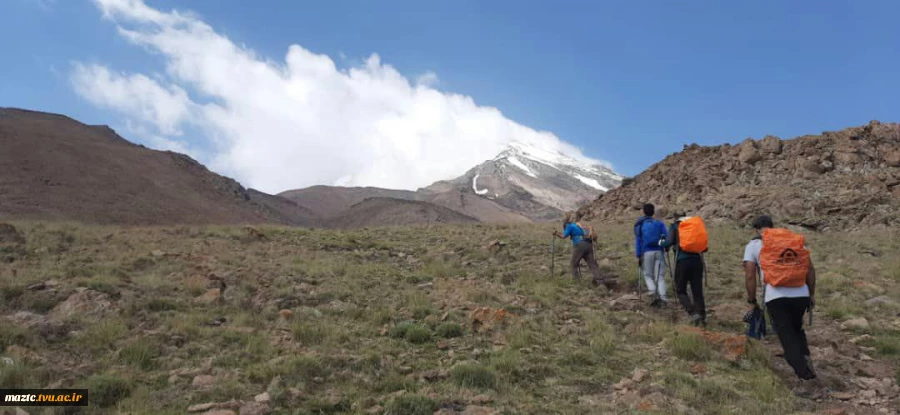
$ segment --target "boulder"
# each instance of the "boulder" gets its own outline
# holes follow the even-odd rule
[[[841,323],[841,329],[844,330],[863,329],[867,329],[870,327],[868,321],[863,317],[859,317],[861,318],[856,318],[847,320]]]
[[[15,227],[9,224],[5,223],[0,223],[0,245],[8,244],[13,245],[25,245],[25,239],[18,231]]]
[[[761,148],[764,153],[773,154],[781,154],[783,146],[780,138],[775,136],[767,135],[769,136],[764,137],[761,143]]]
[[[82,287],[80,287],[64,301],[56,305],[50,313],[51,316],[57,319],[63,319],[68,317],[77,315],[98,316],[103,314],[112,309],[113,303],[107,294]]]
[[[757,145],[755,141],[749,138],[741,142],[738,158],[742,164],[749,165],[753,164],[759,161],[763,158],[757,147]]]
[[[241,406],[239,411],[239,415],[269,415],[272,411],[268,405],[269,404],[258,402],[248,402]]]

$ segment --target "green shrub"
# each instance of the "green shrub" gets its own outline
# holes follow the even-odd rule
[[[463,333],[463,328],[459,324],[451,323],[444,323],[437,327],[436,331],[438,336],[445,338],[451,338],[460,337]]]
[[[87,388],[90,392],[90,402],[92,406],[96,405],[102,408],[112,407],[121,400],[129,396],[133,388],[132,384],[126,380],[115,376],[105,375],[94,375],[87,379]]]
[[[496,384],[496,374],[490,369],[481,365],[469,364],[460,364],[451,369],[450,375],[454,382],[461,386],[471,388],[482,388],[487,389],[494,388]]]
[[[402,395],[392,400],[386,407],[385,414],[390,415],[430,415],[436,411],[439,405],[434,401],[426,396],[416,395]]]
[[[408,342],[416,344],[420,344],[428,342],[431,339],[432,335],[431,331],[426,327],[421,325],[414,325],[407,330],[405,334],[405,338]]]
[[[707,361],[712,357],[713,352],[710,346],[702,336],[694,334],[680,333],[668,341],[669,350],[675,355],[680,358],[693,361]]]
[[[405,338],[407,332],[410,328],[415,326],[415,323],[409,321],[405,321],[399,323],[392,327],[389,333],[390,337],[397,339]]]

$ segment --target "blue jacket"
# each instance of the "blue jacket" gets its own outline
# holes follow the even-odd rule
[[[563,237],[571,237],[574,246],[583,240],[584,231],[574,223],[568,223],[565,227]]]
[[[652,251],[661,251],[662,249],[659,245],[659,240],[667,237],[667,230],[664,223],[651,217],[643,216],[636,221],[634,225],[634,230],[636,253],[637,258],[641,258],[645,252]]]

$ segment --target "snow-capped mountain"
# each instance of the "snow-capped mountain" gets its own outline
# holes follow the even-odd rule
[[[604,166],[586,163],[556,151],[552,151],[520,142],[512,142],[497,156],[470,170],[462,176],[452,180],[439,182],[420,191],[426,194],[440,194],[452,191],[459,194],[458,203],[455,198],[443,200],[445,206],[452,201],[451,208],[478,216],[478,212],[468,212],[475,204],[475,198],[487,199],[510,211],[533,220],[542,220],[558,218],[562,211],[574,210],[605,192],[620,185],[624,177]]]

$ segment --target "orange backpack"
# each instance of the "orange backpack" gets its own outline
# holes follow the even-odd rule
[[[703,253],[708,250],[708,235],[703,220],[698,216],[694,216],[679,222],[678,227],[679,247],[681,251],[695,254]]]
[[[768,228],[762,231],[762,247],[759,258],[760,266],[763,272],[764,282],[776,287],[800,287],[805,284],[810,262],[810,253],[805,247],[805,239],[803,235],[794,233],[787,229],[780,228],[776,229]]]

